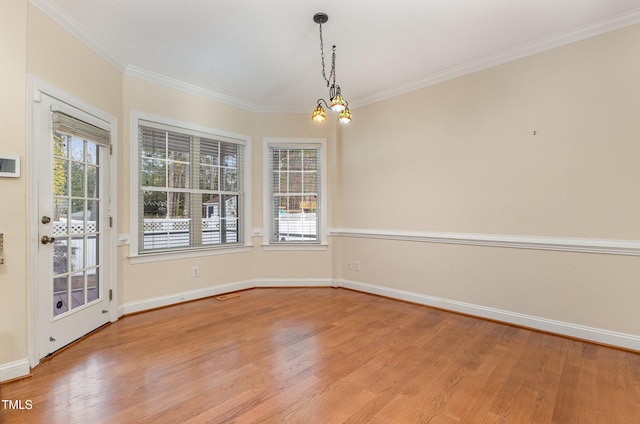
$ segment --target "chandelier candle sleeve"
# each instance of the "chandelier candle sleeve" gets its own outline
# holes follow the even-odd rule
[[[322,105],[322,103],[331,110],[338,113],[338,122],[342,124],[348,124],[352,121],[351,113],[348,107],[348,103],[341,94],[340,86],[336,84],[336,74],[335,70],[336,54],[336,45],[332,46],[332,55],[331,68],[328,79],[326,75],[324,48],[322,29],[322,25],[328,21],[328,16],[323,13],[316,13],[313,19],[319,26],[320,43],[322,70],[322,75],[329,89],[330,106],[324,99],[318,99],[316,108],[313,112],[311,117],[314,122],[322,123],[326,120],[327,115]]]

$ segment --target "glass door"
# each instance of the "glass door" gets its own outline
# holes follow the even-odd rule
[[[39,359],[61,348],[111,320],[109,249],[110,230],[109,221],[109,132],[95,124],[109,125],[86,113],[50,97],[43,95],[37,109],[34,139],[37,148],[38,210],[38,253],[37,279],[38,305],[37,354]]]

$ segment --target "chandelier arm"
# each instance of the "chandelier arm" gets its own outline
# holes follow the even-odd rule
[[[330,107],[327,103],[323,98],[321,98],[317,100],[317,105],[321,105],[319,104],[324,103],[325,107],[328,107],[326,108],[330,109]]]

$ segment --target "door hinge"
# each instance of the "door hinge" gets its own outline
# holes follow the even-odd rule
[[[111,143],[109,146],[109,154],[112,155],[113,155],[113,146]]]
[[[109,219],[109,228],[112,228],[113,226],[113,217],[110,216]]]
[[[109,301],[112,301],[113,299],[113,292],[111,288],[109,291]]]

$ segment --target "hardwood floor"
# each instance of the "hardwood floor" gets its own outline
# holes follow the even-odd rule
[[[126,317],[59,353],[33,370],[33,377],[0,386],[1,399],[31,401],[31,410],[0,409],[0,423],[17,423],[323,423],[640,423],[640,354],[623,351],[341,289],[311,288],[307,289],[254,289],[228,300],[207,299]]]

